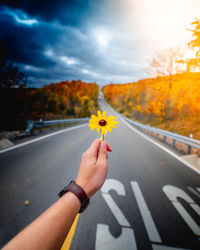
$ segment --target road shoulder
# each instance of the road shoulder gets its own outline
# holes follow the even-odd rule
[[[185,155],[180,158],[182,158],[187,162],[192,165],[199,170],[200,170],[200,157],[196,156],[198,155],[193,154],[191,155]]]

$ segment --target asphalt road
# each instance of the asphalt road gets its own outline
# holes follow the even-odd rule
[[[98,250],[161,249],[200,249],[200,176],[177,159],[133,130],[117,115],[118,127],[112,134],[107,133],[106,137],[113,149],[108,158],[109,170],[107,179],[102,189],[93,197],[87,210],[80,215],[75,235],[70,250],[87,250],[94,249]],[[61,133],[7,152],[0,154],[0,248],[17,233],[57,200],[57,194],[71,179],[75,179],[79,166],[82,154],[95,138],[99,136],[96,132],[92,132],[86,125],[75,129]],[[109,114],[113,114],[113,110],[102,100],[99,100],[104,110],[110,110]],[[31,203],[27,206],[23,205],[25,200]]]

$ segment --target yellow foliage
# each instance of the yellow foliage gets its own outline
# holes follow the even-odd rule
[[[200,117],[200,73],[186,73],[182,74],[172,75],[170,80],[168,77],[161,77],[141,80],[137,82],[125,84],[112,84],[102,87],[105,97],[109,103],[119,110],[125,111],[134,116],[142,116],[146,119],[153,117],[157,119],[158,121],[167,119],[168,120],[178,116],[184,117],[185,115],[195,117]],[[172,83],[170,88],[169,81]]]

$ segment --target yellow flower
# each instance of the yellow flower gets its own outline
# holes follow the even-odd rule
[[[111,133],[112,132],[112,128],[116,128],[115,124],[117,124],[119,123],[115,120],[113,120],[117,118],[113,116],[110,116],[106,117],[106,112],[105,110],[102,114],[101,111],[98,111],[97,114],[99,116],[92,115],[90,120],[89,121],[89,127],[90,127],[92,131],[96,128],[98,133],[99,131],[100,133],[100,129],[103,137],[103,139],[106,132],[107,131]]]

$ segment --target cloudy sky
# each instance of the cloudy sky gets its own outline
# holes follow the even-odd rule
[[[121,83],[132,82],[149,76],[148,65],[154,53],[171,47],[182,46],[190,40],[192,34],[185,28],[190,28],[190,24],[195,17],[200,18],[200,0],[48,0],[1,0],[0,9],[0,41],[7,42],[8,54],[8,59],[17,65],[22,72],[27,72],[28,78],[28,86],[38,87],[49,83],[67,80],[75,80],[79,79],[89,82],[96,82],[101,85],[107,84],[111,82],[116,82]]]

